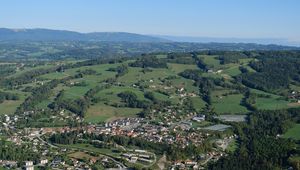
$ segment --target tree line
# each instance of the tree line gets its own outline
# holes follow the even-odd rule
[[[4,102],[6,100],[19,100],[19,96],[17,94],[6,92],[0,91],[0,103]]]

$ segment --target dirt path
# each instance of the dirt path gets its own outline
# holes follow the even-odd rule
[[[161,170],[165,169],[165,163],[167,162],[165,153],[160,159],[159,159],[157,164],[160,169]]]

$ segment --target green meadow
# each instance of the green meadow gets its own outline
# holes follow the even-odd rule
[[[288,129],[288,131],[282,136],[285,138],[291,138],[296,140],[300,140],[300,124],[295,124],[292,128]]]

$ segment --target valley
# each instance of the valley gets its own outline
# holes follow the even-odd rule
[[[269,121],[261,118],[261,114],[274,115],[274,119],[279,119],[280,123],[275,125],[285,129],[289,122],[297,123],[299,116],[298,106],[300,85],[292,70],[286,74],[291,75],[288,80],[284,77],[273,82],[264,82],[263,74],[278,74],[275,69],[273,73],[268,71],[268,67],[260,64],[267,61],[270,65],[276,65],[277,61],[263,55],[271,55],[276,52],[235,52],[205,51],[203,52],[177,53],[151,53],[133,57],[76,60],[72,59],[34,62],[17,61],[10,63],[4,63],[0,71],[4,73],[1,79],[1,95],[0,112],[2,119],[2,137],[23,146],[25,141],[35,141],[37,145],[27,147],[34,147],[34,154],[46,153],[41,156],[52,161],[49,167],[87,167],[91,166],[116,167],[156,168],[160,166],[177,168],[184,167],[193,167],[206,168],[212,166],[212,162],[224,161],[234,153],[238,152],[244,144],[242,138],[243,132],[237,130],[241,126],[247,126],[251,132],[252,126],[259,126],[256,121]],[[289,138],[298,141],[298,130],[297,125],[288,130],[280,130],[275,135],[283,133],[283,138]],[[283,67],[298,68],[291,65],[295,63],[294,52],[277,52],[290,58]],[[151,153],[145,158],[139,157],[135,150],[141,150]],[[65,152],[68,156],[64,158],[59,156],[52,160],[55,152]],[[282,117],[276,118],[278,110],[286,110]],[[15,131],[20,134],[33,134],[29,137],[11,134]],[[165,163],[157,160],[167,154]],[[89,164],[93,159],[100,164]],[[85,155],[83,160],[76,155]],[[46,149],[47,145],[51,146],[52,150]],[[100,159],[94,155],[102,155]],[[249,85],[248,79],[253,80]]]

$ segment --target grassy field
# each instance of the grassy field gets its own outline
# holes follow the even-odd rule
[[[223,73],[227,74],[231,76],[236,76],[242,73],[241,72],[239,69],[239,65],[235,65],[233,66],[232,66],[228,68],[224,69]]]
[[[197,93],[198,93],[199,89],[194,85],[194,81],[192,80],[181,77],[179,78],[170,80],[173,86],[178,87],[176,88],[184,87],[186,91],[192,93],[190,92]]]
[[[71,87],[65,90],[65,96],[63,96],[67,99],[74,99],[78,98],[83,97],[83,95],[91,88],[88,86],[75,86]]]
[[[98,73],[114,73],[110,71],[106,71],[110,68],[115,68],[120,65],[122,64],[118,63],[116,64],[104,64],[89,66],[85,66],[78,68],[69,69],[65,70],[65,73],[69,75],[73,75],[77,73],[80,70],[84,71],[82,70],[90,69],[94,70]]]
[[[287,101],[274,98],[258,98],[257,97],[256,102],[255,106],[259,109],[272,110],[278,109],[287,108],[289,107],[289,102]]]
[[[291,83],[290,88],[295,91],[300,91],[300,86],[298,85],[292,85]]]
[[[78,151],[79,152],[75,152],[68,154],[69,157],[77,159],[85,159],[90,160],[88,159],[97,158],[95,157],[90,155],[84,152]]]
[[[198,67],[194,64],[195,65],[189,64],[182,64],[168,63],[168,65],[169,69],[170,69],[176,74],[177,74],[184,71],[184,70],[189,69],[198,69]]]
[[[36,105],[36,107],[41,109],[45,108],[50,104],[54,101],[53,100],[47,99],[48,100],[44,100],[40,102],[40,103]]]
[[[137,115],[141,110],[142,109],[134,108],[130,108],[122,107],[118,108],[114,107],[99,103],[92,106],[88,109],[85,119],[86,122],[93,122],[91,123],[103,122],[112,120],[120,118],[129,117],[136,117]]]
[[[113,85],[111,88],[100,91],[94,96],[100,98],[100,102],[91,106],[86,115],[86,121],[91,122],[100,122],[111,120],[117,118],[131,116],[135,116],[142,109],[125,108],[121,108],[112,107],[113,104],[122,104],[121,100],[117,95],[122,92],[127,91],[132,91],[137,95],[139,100],[149,100],[144,97],[144,92],[151,91],[158,100],[170,101],[174,104],[178,103],[180,97],[175,93],[178,88],[184,88],[186,92],[191,93],[199,94],[199,88],[195,86],[193,80],[185,79],[177,74],[187,69],[198,69],[197,64],[182,64],[168,63],[168,68],[151,68],[150,71],[142,72],[144,68],[136,67],[128,67],[129,72],[122,76],[117,78],[117,82],[120,82],[122,86]],[[63,73],[57,72],[42,75],[38,78],[48,79],[44,82],[54,79],[61,79],[65,77],[75,75],[82,71],[89,69],[96,71],[98,73],[91,75],[83,75],[83,78],[73,79],[65,84],[59,84],[53,91],[53,95],[48,99],[40,102],[37,106],[39,108],[44,108],[52,102],[60,90],[65,89],[65,98],[74,100],[84,96],[86,92],[108,78],[115,78],[116,72],[107,70],[110,68],[115,68],[123,64],[127,64],[135,60],[130,60],[122,63],[108,64],[104,64],[89,66],[85,66],[78,68],[66,69]],[[233,114],[245,113],[249,111],[245,107],[240,105],[243,95],[237,94],[223,96],[223,94],[234,91],[231,89],[217,88],[212,93],[212,105],[216,112],[222,114],[228,113]],[[216,56],[198,55],[207,65],[215,71],[222,70],[222,73],[203,73],[202,77],[226,78],[225,82],[230,83],[228,79],[232,80],[234,76],[240,74],[239,66],[247,67],[251,71],[255,71],[248,66],[249,62],[253,59],[240,59],[238,63],[233,63],[222,65]],[[265,94],[271,95],[271,98],[262,97],[258,97],[256,101],[256,107],[259,109],[277,109],[297,106],[284,100],[280,96],[253,89],[250,90],[254,93]],[[0,104],[0,114],[6,114],[13,113],[20,104],[25,100],[26,96],[18,90],[15,91],[21,94],[20,100],[16,101],[5,101]],[[43,68],[57,67],[55,63],[34,67],[27,67],[22,70],[11,76],[16,76],[31,70]],[[201,111],[206,104],[199,96],[191,98],[194,106],[197,111]],[[75,83],[83,81],[86,83],[86,86],[68,86],[70,82]],[[29,86],[36,87],[40,86],[34,82],[23,85],[23,89]],[[140,84],[142,89],[134,88],[133,84]],[[167,55],[162,55],[158,57],[163,59]],[[300,89],[295,86],[291,86],[295,89]],[[64,62],[72,62],[70,61],[61,61]]]
[[[285,138],[291,138],[296,140],[300,140],[300,124],[296,124],[286,132],[283,136]]]
[[[197,111],[201,111],[203,107],[204,108],[206,103],[207,102],[205,102],[199,97],[192,97],[191,99],[194,107]]]
[[[199,55],[198,57],[202,59],[207,66],[208,64],[208,67],[213,69],[217,69],[221,68],[220,60],[216,58],[218,56],[204,55]]]
[[[260,94],[268,95],[270,96],[269,98],[263,97],[259,97],[256,99],[256,103],[255,106],[259,109],[272,110],[291,107],[293,106],[290,106],[288,101],[281,99],[281,96],[276,95],[259,90],[253,89],[249,90],[253,93]]]
[[[242,101],[243,95],[241,94],[233,94],[235,95],[230,95],[218,97],[214,96],[212,98],[213,101],[212,104],[216,112],[220,114],[229,113],[229,114],[244,113],[248,112],[248,111],[244,106],[240,105],[241,99]]]
[[[13,101],[11,100],[9,101],[4,101],[4,102],[0,104],[0,115],[3,114],[11,114],[15,112],[17,108],[22,102],[22,100]]]
[[[161,81],[158,79],[162,79],[170,76],[171,75],[177,75],[170,70],[171,69],[157,68],[152,68],[151,71],[143,73],[142,70],[142,68],[134,67],[129,67],[129,72],[123,76],[118,79],[118,81],[123,83],[127,85],[130,85],[139,81],[145,81],[149,82],[151,79],[153,82],[153,84],[158,83]]]
[[[139,100],[147,100],[144,97],[144,92],[143,92],[137,88],[130,87],[116,86],[112,86],[111,88],[105,89],[101,91],[96,94],[96,97],[100,97],[100,98],[110,102],[119,102],[120,100],[120,98],[118,96],[119,93],[127,91],[130,91],[136,94]]]
[[[51,79],[49,80],[56,79],[61,79],[69,76],[68,75],[68,74],[63,73],[59,72],[55,72],[46,74],[40,76],[40,78],[47,79]]]
[[[200,58],[203,59],[204,63],[208,65],[208,67],[214,70],[214,71],[221,70],[222,70],[222,73],[221,73],[223,77],[227,75],[231,76],[235,76],[241,74],[241,72],[239,69],[240,66],[244,66],[245,67],[251,72],[256,72],[252,68],[248,66],[249,62],[254,59],[247,59],[249,58],[243,59],[239,59],[239,62],[237,63],[221,64],[219,58],[218,60],[217,56],[201,55],[199,55]]]
[[[17,93],[19,96],[19,100],[7,100],[2,103],[0,103],[0,115],[7,114],[11,114],[15,112],[17,108],[18,107],[23,103],[26,98],[28,94],[23,92],[15,91],[6,91],[8,92]]]
[[[33,67],[26,67],[23,69],[18,71],[14,74],[9,76],[10,77],[15,77],[23,74],[24,73],[28,72],[29,71],[41,69],[47,69],[52,67],[56,67],[55,66],[51,64],[46,64],[48,65],[41,65]]]
[[[193,120],[192,125],[193,128],[204,127],[212,125],[214,123],[212,123],[208,121],[204,121],[198,122],[194,121]]]

